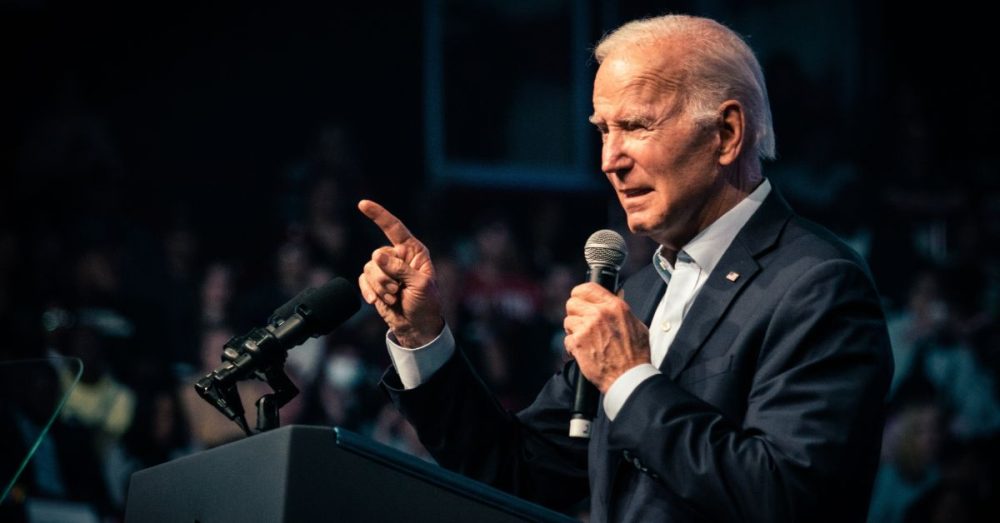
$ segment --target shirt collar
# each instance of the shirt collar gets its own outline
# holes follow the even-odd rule
[[[691,261],[707,274],[711,273],[733,240],[771,191],[771,183],[766,179],[749,195],[699,233],[680,250],[678,260],[682,262]],[[665,282],[669,282],[674,266],[661,255],[662,245],[654,252],[653,265]]]

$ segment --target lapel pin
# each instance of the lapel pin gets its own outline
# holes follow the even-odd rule
[[[734,282],[740,277],[739,273],[731,271],[726,275],[726,279],[730,281],[730,282]]]

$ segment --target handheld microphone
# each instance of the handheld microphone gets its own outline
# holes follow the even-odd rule
[[[619,271],[627,256],[627,250],[624,239],[617,232],[605,229],[597,231],[590,236],[585,245],[584,254],[588,269],[588,282],[594,282],[614,293],[618,288]],[[591,424],[597,410],[598,390],[582,374],[578,373],[574,402],[568,436],[578,438],[590,438]]]

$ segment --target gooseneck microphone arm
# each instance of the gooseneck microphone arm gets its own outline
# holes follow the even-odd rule
[[[268,384],[274,392],[258,399],[258,431],[268,430],[277,427],[278,421],[277,410],[299,394],[298,390],[283,370],[287,355],[287,351],[280,342],[281,337],[276,332],[287,323],[300,324],[303,319],[294,315],[279,326],[272,325],[254,329],[246,335],[231,338],[225,345],[222,355],[223,364],[198,381],[195,387],[200,396],[233,421],[248,435],[252,434],[246,421],[241,399],[236,384],[241,380],[258,379]]]
[[[354,314],[361,307],[357,291],[344,278],[336,278],[319,288],[306,290],[275,311],[265,327],[255,328],[245,335],[231,338],[224,346],[222,357],[223,364],[199,380],[194,386],[199,395],[228,418],[236,422],[247,435],[253,434],[246,422],[242,404],[236,383],[248,379],[259,379],[268,384],[274,392],[257,399],[257,430],[263,431],[275,428],[279,425],[278,409],[298,395],[299,391],[283,370],[288,350],[302,343],[308,338],[324,335]]]

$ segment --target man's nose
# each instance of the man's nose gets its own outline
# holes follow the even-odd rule
[[[606,174],[619,174],[629,170],[632,166],[632,158],[625,152],[623,138],[622,134],[613,130],[607,134],[602,146],[602,171]]]

